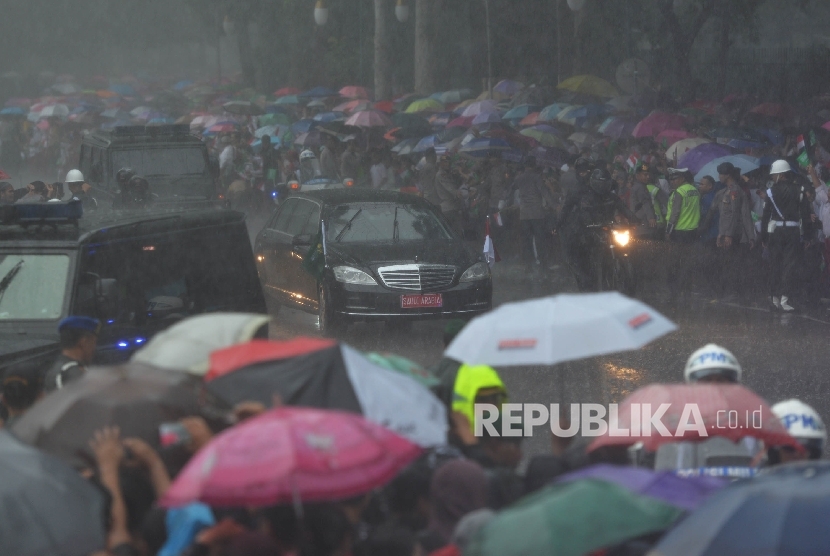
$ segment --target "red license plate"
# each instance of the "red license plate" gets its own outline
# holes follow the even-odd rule
[[[401,306],[403,309],[426,308],[435,308],[442,307],[443,303],[442,294],[427,294],[423,295],[401,295]]]

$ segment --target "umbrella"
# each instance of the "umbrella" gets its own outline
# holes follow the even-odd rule
[[[414,101],[407,108],[405,112],[407,113],[430,112],[439,112],[444,111],[444,104],[434,99],[428,98]]]
[[[438,445],[446,441],[446,422],[445,411],[439,400],[428,390],[412,379],[378,366],[352,347],[341,343],[288,359],[280,355],[270,356],[266,353],[256,362],[252,362],[207,382],[207,389],[231,404],[252,399],[269,405],[274,394],[278,394],[286,405],[326,408],[361,413],[369,420],[387,427],[423,446]]]
[[[370,99],[371,97],[370,93],[363,87],[359,86],[345,86],[339,90],[339,94],[344,97],[348,98],[359,99]]]
[[[558,477],[555,482],[561,483],[588,478],[593,478],[615,483],[635,493],[652,497],[676,507],[691,511],[701,505],[707,498],[727,484],[724,479],[713,477],[694,477],[684,478],[671,471],[656,472],[649,469],[605,464],[600,464],[578,470]]]
[[[272,125],[281,125],[290,126],[291,122],[290,118],[286,114],[278,113],[268,113],[258,117],[258,121],[260,126]]]
[[[701,138],[689,138],[680,140],[671,145],[666,152],[666,156],[669,161],[676,160],[682,157],[687,152],[700,145],[710,143],[709,139]]]
[[[516,81],[510,80],[505,79],[496,84],[493,88],[493,92],[502,94],[507,96],[511,96],[513,95],[525,86],[521,83]]]
[[[283,96],[277,99],[274,103],[276,105],[296,105],[301,103],[297,95],[286,95],[288,96]]]
[[[82,377],[37,402],[12,426],[12,432],[23,441],[66,460],[75,462],[86,459],[89,440],[98,428],[108,425],[118,425],[125,436],[140,437],[152,445],[158,446],[158,429],[161,424],[200,413],[201,407],[200,400],[204,394],[201,390],[201,381],[192,375],[151,367],[138,363],[126,363],[119,366],[90,368]]]
[[[631,433],[627,436],[617,434],[611,435],[608,431],[590,444],[588,452],[606,446],[628,446],[641,442],[645,450],[654,451],[662,445],[683,440],[702,441],[714,436],[722,437],[735,442],[747,436],[762,440],[769,446],[789,445],[802,450],[796,440],[792,438],[764,400],[741,384],[653,384],[638,389],[624,399],[619,405],[616,423],[609,423],[609,429],[615,425],[618,431],[628,428]],[[656,425],[639,427],[645,403],[654,409],[652,415],[662,414],[659,419],[662,429]],[[733,429],[724,424],[725,415],[735,412],[736,425]],[[632,408],[635,412],[636,426],[632,431]],[[648,420],[643,416],[643,424]]]
[[[448,124],[451,119],[454,119],[455,115],[453,112],[437,112],[431,114],[428,119],[431,126],[435,128],[444,127]]]
[[[577,147],[582,148],[586,146],[590,145],[601,139],[594,136],[587,132],[581,131],[580,132],[576,132],[568,136],[568,140],[575,144]]]
[[[641,536],[666,530],[683,515],[683,510],[649,496],[639,495],[615,483],[591,478],[555,484],[523,499],[499,513],[470,540],[464,551],[464,556],[502,556],[508,554],[527,556],[583,556],[603,547],[610,547]]]
[[[303,93],[301,93],[297,96],[306,97],[313,97],[320,98],[327,97],[338,96],[337,92],[331,89],[324,87],[320,86],[311,89]]]
[[[437,135],[431,135],[421,139],[411,150],[412,153],[422,153],[430,148],[434,148],[437,142]]]
[[[206,129],[204,133],[205,135],[210,134],[223,133],[227,133],[237,131],[238,124],[227,122],[225,123],[221,123],[215,124]]]
[[[371,109],[356,112],[344,123],[346,125],[364,128],[381,127],[392,127],[392,121],[386,113]]]
[[[324,108],[326,105],[323,101],[319,99],[315,99],[315,100],[310,101],[306,106],[310,108]]]
[[[436,141],[439,143],[445,143],[450,141],[465,134],[466,130],[461,127],[448,127],[438,133]]]
[[[314,121],[323,122],[342,121],[346,119],[346,115],[342,112],[333,111],[331,112],[322,112],[316,115],[312,118]]]
[[[369,109],[373,106],[369,101],[360,99],[355,99],[340,104],[335,107],[331,110],[337,112],[341,112],[352,113],[361,110]]]
[[[152,118],[147,121],[147,125],[163,125],[174,124],[176,120],[168,117],[155,117],[157,118]]]
[[[541,145],[549,147],[555,147],[560,149],[567,150],[568,146],[556,133],[555,131],[549,131],[543,128],[551,127],[549,126],[540,125],[524,129],[520,133],[521,135],[532,138],[540,143]]]
[[[68,556],[83,556],[102,550],[106,544],[106,533],[104,526],[105,499],[101,491],[79,475],[76,470],[57,459],[22,443],[6,430],[0,430],[0,497],[0,554],[21,556],[50,554]]]
[[[749,110],[749,113],[756,114],[778,119],[788,119],[795,116],[795,111],[790,106],[777,103],[763,103],[756,106]]]
[[[569,106],[558,113],[555,119],[560,122],[575,126],[580,125],[588,116],[588,112],[587,107],[575,105],[576,106]]]
[[[648,305],[614,291],[590,294],[565,294],[505,304],[490,312],[475,318],[462,330],[445,351],[445,356],[471,364],[483,364],[497,366],[547,365],[599,355],[637,349],[676,329],[675,325]]]
[[[542,107],[530,104],[522,104],[511,109],[504,114],[503,119],[508,120],[520,120],[532,113],[541,111]]]
[[[261,115],[265,113],[261,107],[253,103],[246,101],[230,101],[223,104],[223,110],[231,114],[246,115]]]
[[[420,140],[419,138],[407,138],[402,141],[393,147],[391,151],[396,153],[400,155],[407,155],[411,153],[413,148],[417,145]]]
[[[590,75],[579,75],[568,78],[557,86],[560,89],[568,90],[573,92],[586,94],[599,97],[605,97],[609,98],[619,96],[617,90],[606,80]]]
[[[167,491],[162,501],[162,505],[175,506],[200,501],[213,506],[269,506],[281,503],[295,503],[346,499],[383,485],[423,452],[419,447],[399,436],[354,414],[316,409],[282,407],[259,415],[218,435],[187,464]]]
[[[452,90],[433,94],[430,98],[432,98],[444,104],[456,104],[475,97],[475,93],[469,89],[456,89]]]
[[[539,118],[540,112],[533,112],[524,117],[519,123],[520,126],[530,126],[535,125],[540,122]]]
[[[473,117],[472,122],[471,120],[472,125],[480,125],[490,123],[496,123],[502,121],[502,116],[497,112],[483,112]]]
[[[379,101],[374,103],[373,107],[378,110],[390,114],[394,111],[394,102],[387,100],[385,101]]]
[[[295,135],[311,131],[317,124],[313,119],[303,119],[297,121],[292,124],[290,128]]]
[[[563,110],[570,107],[571,105],[560,103],[556,103],[547,106],[540,111],[539,120],[544,121],[551,121],[555,120],[557,115]]]
[[[655,137],[660,133],[668,129],[683,129],[685,125],[685,120],[682,116],[675,114],[654,111],[636,125],[631,135],[637,138],[650,136]]]
[[[289,359],[324,349],[333,347],[337,344],[334,340],[306,337],[297,337],[290,340],[282,341],[273,341],[258,339],[237,343],[214,351],[210,354],[209,369],[205,375],[205,380],[209,381],[226,375],[240,368],[265,361],[277,361]]]
[[[40,112],[39,118],[56,117],[66,118],[69,114],[69,110],[67,106],[63,104],[55,104],[44,107]]]
[[[510,144],[502,138],[489,138],[488,137],[469,140],[465,145],[462,140],[462,145],[458,152],[471,156],[480,158],[485,157],[490,153],[512,150]]]
[[[699,182],[704,176],[712,176],[717,180],[717,166],[725,162],[730,162],[736,167],[740,169],[742,175],[760,168],[760,159],[758,158],[746,155],[731,155],[715,159],[706,164],[701,170],[697,172],[694,178],[695,182]]]
[[[301,91],[300,89],[292,87],[284,87],[275,91],[274,94],[275,97],[282,97],[292,95],[298,95]]]
[[[685,130],[673,129],[668,129],[659,133],[655,139],[659,142],[663,142],[664,145],[669,145],[684,139],[695,138],[696,134]]]
[[[118,95],[125,96],[136,96],[136,91],[132,86],[124,84],[114,84],[109,87],[109,91]]]
[[[202,377],[208,370],[210,354],[214,350],[251,340],[262,330],[267,328],[270,318],[266,315],[251,313],[211,313],[186,318],[154,336],[147,344],[132,355],[131,361],[163,368],[186,371]]]
[[[450,128],[459,127],[465,129],[470,127],[475,117],[465,117],[459,116],[449,122],[446,126],[446,128]],[[830,125],[829,121],[827,125]]]
[[[771,142],[769,138],[762,133],[755,130],[743,128],[719,128],[708,133],[709,136],[715,138],[716,142],[727,145],[736,149],[761,148],[768,146]]]
[[[535,157],[538,164],[552,168],[561,168],[568,161],[571,156],[566,150],[541,146],[531,150],[528,154]]]
[[[687,168],[691,173],[696,174],[709,162],[717,158],[731,155],[733,150],[725,146],[712,143],[704,143],[688,151],[678,159],[678,167],[683,168]]]
[[[131,117],[130,113],[125,112],[118,108],[111,108],[101,112],[100,115],[101,117],[106,118],[120,120],[130,119]]]
[[[440,384],[440,380],[432,373],[417,363],[401,356],[389,353],[370,352],[366,354],[367,359],[382,367],[398,372],[415,380],[424,386],[430,388]]]
[[[465,108],[461,114],[461,116],[476,116],[483,113],[498,112],[498,106],[496,101],[487,99],[489,100],[482,100],[474,102]]]
[[[6,107],[0,110],[0,115],[7,116],[11,115],[14,116],[24,116],[26,113],[24,109],[20,107],[14,106],[9,106],[11,107]]]
[[[598,127],[598,132],[605,136],[617,139],[630,136],[636,124],[632,122],[616,117],[609,117]]]
[[[314,129],[309,132],[305,132],[298,135],[294,140],[294,144],[303,147],[316,147],[321,145],[322,141],[322,136],[318,130]]]
[[[735,483],[717,493],[664,537],[654,550],[655,556],[711,556],[727,554],[738,556],[779,555],[819,556],[830,553],[830,537],[823,525],[823,518],[830,509],[830,464],[825,461],[808,461],[779,466],[751,479]]]

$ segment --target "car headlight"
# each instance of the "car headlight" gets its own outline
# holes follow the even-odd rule
[[[338,266],[333,268],[335,278],[338,282],[363,285],[377,285],[376,280],[369,274],[356,268],[345,266]]]
[[[469,282],[487,279],[490,275],[490,270],[488,264],[483,262],[478,262],[467,269],[462,275],[459,282]]]
[[[629,243],[630,239],[630,231],[626,230],[621,231],[613,230],[612,232],[615,243],[621,246],[625,246]]]

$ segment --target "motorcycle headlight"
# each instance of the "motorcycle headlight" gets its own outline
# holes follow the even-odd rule
[[[478,262],[467,269],[462,275],[459,282],[469,282],[483,280],[490,276],[490,270],[488,265],[483,262]]]
[[[363,285],[377,285],[376,280],[369,274],[356,268],[345,266],[338,266],[333,268],[335,278],[338,282]]]
[[[615,243],[621,246],[625,246],[629,243],[630,239],[630,231],[626,230],[621,231],[613,230],[612,232]]]

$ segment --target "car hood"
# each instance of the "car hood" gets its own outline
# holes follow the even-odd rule
[[[478,259],[464,243],[460,241],[417,242],[379,243],[367,243],[327,244],[327,253],[330,263],[339,263],[372,269],[389,264],[409,264],[413,263],[450,265],[457,266],[463,270],[475,263]]]

